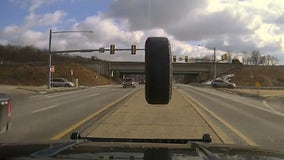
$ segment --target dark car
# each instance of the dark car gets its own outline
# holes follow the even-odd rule
[[[8,95],[4,94],[0,94],[0,134],[4,133],[10,128],[11,124],[11,99]]]
[[[132,87],[132,88],[136,87],[136,83],[133,78],[125,78],[122,83],[123,87],[123,88]]]
[[[71,82],[64,78],[53,78],[51,81],[51,86],[54,87],[73,87],[76,85],[72,82]]]
[[[219,87],[230,88],[234,88],[237,86],[235,85],[237,84],[226,81],[218,79],[214,80],[211,82],[212,87],[216,88]]]

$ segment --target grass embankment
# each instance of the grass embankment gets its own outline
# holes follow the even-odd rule
[[[239,86],[254,86],[255,84],[255,82],[260,82],[261,86],[273,87],[282,86],[283,88],[284,84],[284,66],[244,66],[241,68],[230,72],[234,74],[234,77],[231,77],[231,82],[233,82],[237,84]]]
[[[2,64],[0,67],[0,84],[19,85],[25,85],[38,86],[45,85],[47,81],[48,74],[48,69],[46,65],[42,64]],[[83,66],[83,65],[72,63],[68,63],[64,64],[55,64],[55,73],[52,74],[53,77],[62,78],[66,78],[71,81],[77,79],[79,80],[79,85],[91,86],[98,85],[103,85],[110,84],[109,80],[106,78]],[[72,69],[74,73],[73,78],[70,73],[70,72]]]

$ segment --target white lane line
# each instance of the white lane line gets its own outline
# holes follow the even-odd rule
[[[54,105],[40,109],[32,111],[32,113],[35,113],[43,111],[54,108],[60,106],[60,104],[56,104],[58,105]]]
[[[190,88],[192,88],[201,92],[203,92],[213,95],[225,98],[226,99],[228,99],[235,102],[242,104],[258,109],[269,112],[270,113],[278,115],[284,117],[284,114],[278,112],[272,111],[274,110],[270,110],[267,108],[262,108],[258,106],[243,102],[242,102],[238,100],[233,99],[230,97],[218,94],[218,95],[204,90],[198,89],[194,87],[189,86],[185,86],[187,90]]]
[[[100,93],[96,93],[88,95],[88,97],[90,97],[100,95]]]
[[[252,146],[257,146],[257,144],[252,140],[246,136],[240,131],[228,123],[223,119],[216,114],[212,111],[200,103],[195,99],[189,95],[185,92],[181,90],[179,90],[182,94],[188,98],[187,100],[191,103],[195,109],[196,107],[195,103],[196,104],[197,104],[197,107],[204,109],[204,110],[215,118],[220,122],[224,124],[227,127],[240,138],[248,144]],[[195,102],[193,103],[190,102]]]
[[[82,92],[86,92],[90,90],[78,90],[80,91],[67,92],[54,95],[46,95],[47,98],[51,98],[63,96],[73,94]]]
[[[264,106],[265,106],[274,112],[277,113],[277,111],[272,108],[267,102],[266,100],[261,101],[263,102]]]

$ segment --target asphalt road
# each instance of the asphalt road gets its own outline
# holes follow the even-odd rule
[[[266,148],[270,148],[284,150],[284,114],[274,109],[266,103],[263,99],[254,97],[250,97],[242,96],[236,94],[223,92],[216,89],[205,87],[197,87],[186,85],[177,85],[178,90],[185,94],[196,103],[203,112],[208,114],[213,119],[218,119],[218,122],[223,122],[222,124],[228,128],[229,127],[232,132],[239,137],[248,144],[261,146]]]
[[[23,94],[11,94],[12,100],[12,127],[8,132],[0,136],[0,142],[22,142],[29,141],[27,142],[47,140],[51,139],[63,130],[75,124],[117,100],[129,94],[139,88],[122,88],[120,84],[116,86],[95,87],[77,90],[44,94],[26,92]]]
[[[179,91],[187,97],[189,101],[183,99],[175,92],[174,99],[169,106],[161,108],[148,106],[144,101],[143,92],[139,92],[133,97],[128,100],[117,111],[123,116],[117,116],[115,121],[110,117],[106,119],[107,121],[101,124],[107,125],[111,124],[117,126],[117,132],[122,131],[121,136],[126,135],[127,131],[120,128],[120,120],[126,120],[124,126],[129,127],[135,127],[144,136],[137,120],[153,126],[156,122],[167,134],[168,122],[175,126],[174,122],[179,122],[183,127],[190,128],[186,122],[194,122],[197,120],[186,120],[182,118],[178,121],[179,117],[191,117],[182,114],[191,114],[194,112],[189,112],[191,102],[200,111],[206,114],[206,121],[210,123],[215,123],[215,126],[224,131],[228,136],[232,136],[232,134],[242,141],[250,145],[259,145],[268,148],[284,150],[284,114],[271,107],[260,98],[242,96],[206,87],[195,87],[186,85],[176,84],[174,90]],[[95,87],[78,90],[43,94],[28,92],[17,94],[11,94],[13,99],[12,110],[12,127],[6,134],[0,135],[0,142],[29,142],[55,139],[61,139],[71,126],[80,126],[82,121],[114,103],[116,101],[144,87],[141,86],[136,88],[123,88],[120,86],[107,86],[105,87]],[[143,111],[144,118],[139,115]],[[180,109],[175,106],[180,103]],[[179,131],[175,134],[182,136]],[[130,111],[132,116],[126,115]],[[178,131],[182,129],[176,129],[173,131]],[[156,111],[152,115],[152,110]],[[141,109],[141,103],[144,104]],[[169,116],[171,120],[167,119]],[[107,127],[100,127],[105,129]]]

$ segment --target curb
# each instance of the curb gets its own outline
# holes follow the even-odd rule
[[[76,90],[85,89],[89,87],[80,87],[74,88],[76,87],[72,88],[63,88],[57,87],[59,88],[45,89],[33,89],[29,88],[17,87],[16,89],[24,90],[33,92],[43,94],[53,93],[58,92],[62,92]]]

